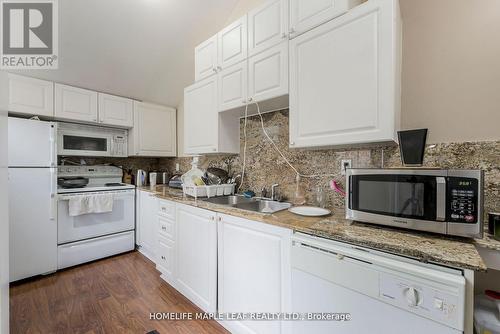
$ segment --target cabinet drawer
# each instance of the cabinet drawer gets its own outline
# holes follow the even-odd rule
[[[157,248],[157,258],[156,265],[158,270],[169,280],[173,280],[174,266],[174,262],[175,258],[174,254],[175,246],[174,242],[166,239],[160,236],[158,239]]]
[[[158,228],[160,235],[169,239],[173,241],[175,240],[175,236],[174,231],[175,231],[174,222],[159,215],[158,220]]]
[[[159,200],[158,203],[158,214],[163,216],[166,217],[173,219],[175,218],[175,205],[174,203],[162,200]]]

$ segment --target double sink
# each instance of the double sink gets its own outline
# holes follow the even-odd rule
[[[231,196],[214,197],[212,198],[204,199],[204,201],[215,204],[220,205],[231,207],[254,212],[265,213],[274,213],[280,211],[285,210],[291,207],[290,203],[276,201],[258,198],[248,198],[241,196],[233,195]]]

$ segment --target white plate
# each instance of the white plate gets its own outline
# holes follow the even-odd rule
[[[296,207],[292,207],[288,209],[291,212],[298,215],[305,216],[325,216],[331,214],[331,211],[323,208],[318,207],[306,206],[300,206]]]

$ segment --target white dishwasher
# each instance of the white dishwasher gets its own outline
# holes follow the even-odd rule
[[[413,260],[308,235],[298,233],[293,236],[292,257],[292,312],[301,314],[307,319],[317,319],[291,322],[292,333],[297,334],[313,333],[317,334],[328,333],[356,334],[361,333],[382,334],[418,333],[433,334],[464,333],[465,280],[461,271],[429,264],[423,264]],[[339,319],[351,318],[348,320],[324,320],[326,316],[335,317],[334,313],[344,314]]]

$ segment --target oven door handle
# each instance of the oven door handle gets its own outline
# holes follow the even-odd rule
[[[439,221],[445,221],[446,219],[446,181],[445,177],[436,177],[436,220]]]
[[[132,189],[128,190],[114,191],[90,192],[80,193],[62,194],[58,194],[58,199],[61,200],[70,200],[68,199],[79,197],[92,195],[107,194],[111,194],[117,196],[115,197],[130,196],[135,196],[135,191]]]

